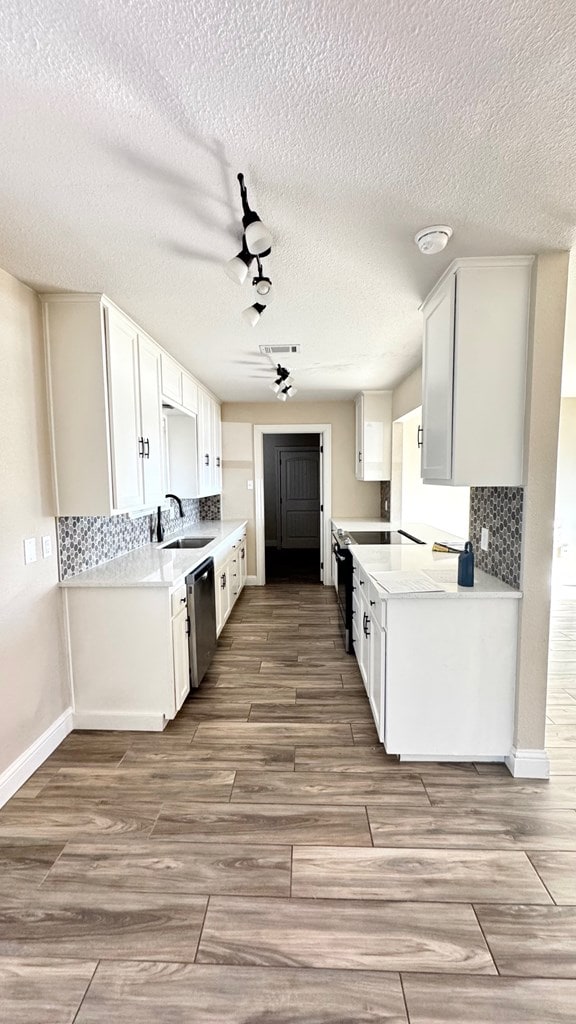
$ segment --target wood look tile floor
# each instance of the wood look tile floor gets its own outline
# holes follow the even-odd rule
[[[389,1024],[576,1024],[576,601],[561,597],[554,606],[550,662],[548,724],[553,777],[550,782],[514,781],[501,764],[400,764],[379,746],[356,662],[342,651],[334,592],[315,585],[284,584],[246,590],[235,608],[204,683],[162,734],[80,732],[72,734],[0,812],[0,1021],[19,1024]]]

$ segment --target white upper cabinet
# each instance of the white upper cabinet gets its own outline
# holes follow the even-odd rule
[[[454,354],[454,325],[456,278],[454,274],[447,282],[447,286],[439,291],[426,313],[423,353],[423,373],[426,381],[425,390],[425,427],[422,438],[422,475],[423,479],[450,481],[452,474],[452,401]]]
[[[198,447],[198,496],[208,496],[220,493],[221,489],[221,424],[220,405],[203,389],[199,387],[198,396],[197,437]]]
[[[138,335],[136,327],[113,308],[105,308],[106,341],[110,427],[110,446],[113,492],[113,508],[118,510],[135,509],[144,505],[144,491],[142,466],[144,450],[141,422],[139,392]],[[90,462],[90,450],[86,455]],[[98,425],[94,424],[94,435]]]
[[[461,486],[520,486],[523,482],[523,441],[532,257],[458,259],[449,267],[424,304],[422,477],[425,482]]]
[[[199,388],[195,380],[103,295],[50,294],[43,297],[58,516],[103,516],[152,508],[163,502],[170,476],[166,462],[170,454],[180,460],[179,493],[183,498],[219,493],[219,422],[219,406],[208,393]],[[205,399],[206,413],[202,449],[209,457],[203,491],[198,484],[196,417],[199,390]],[[185,426],[171,442],[163,427],[162,397],[169,398],[190,414],[180,413]]]
[[[138,335],[139,357],[139,384],[142,446],[143,450],[142,462],[144,506],[148,507],[160,504],[164,499],[165,492],[163,484],[164,477],[163,464],[162,418],[160,388],[161,384],[161,352],[157,345],[149,338],[144,335]]]
[[[185,372],[182,372],[182,405],[189,413],[196,414],[198,410],[198,386],[191,376]]]
[[[370,481],[389,480],[391,475],[392,424],[392,391],[373,391],[360,393],[355,400],[356,432],[356,479]]]
[[[178,405],[182,405],[182,370],[179,364],[167,354],[162,351],[161,360],[161,375],[162,383],[161,385],[162,397],[169,402],[174,402]]]

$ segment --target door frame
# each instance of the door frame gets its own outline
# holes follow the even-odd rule
[[[320,474],[321,494],[321,523],[320,538],[321,582],[326,586],[332,585],[332,573],[330,553],[331,549],[332,460],[331,455],[331,424],[291,424],[278,423],[267,425],[254,424],[254,475],[255,509],[256,561],[255,585],[266,585],[265,564],[264,479],[264,435],[269,434],[318,434],[321,451],[321,470]]]

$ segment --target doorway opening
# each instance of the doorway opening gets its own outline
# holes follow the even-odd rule
[[[320,434],[303,434],[279,433],[265,435],[263,439],[263,468],[265,555],[266,580],[270,583],[321,583],[321,515]]]
[[[325,587],[332,584],[331,563],[332,467],[331,423],[309,423],[287,424],[254,425],[254,473],[255,507],[256,573],[255,584],[260,586],[266,583],[265,505],[264,500],[264,442],[267,435],[288,435],[289,446],[293,445],[294,440],[300,435],[314,435],[314,439],[319,441],[320,527],[320,581]]]

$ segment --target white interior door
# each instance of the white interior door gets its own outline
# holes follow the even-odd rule
[[[439,295],[436,304],[426,312],[423,357],[423,440],[421,471],[423,480],[450,480],[452,475],[452,445],[455,302],[456,278],[453,274],[444,290]]]

